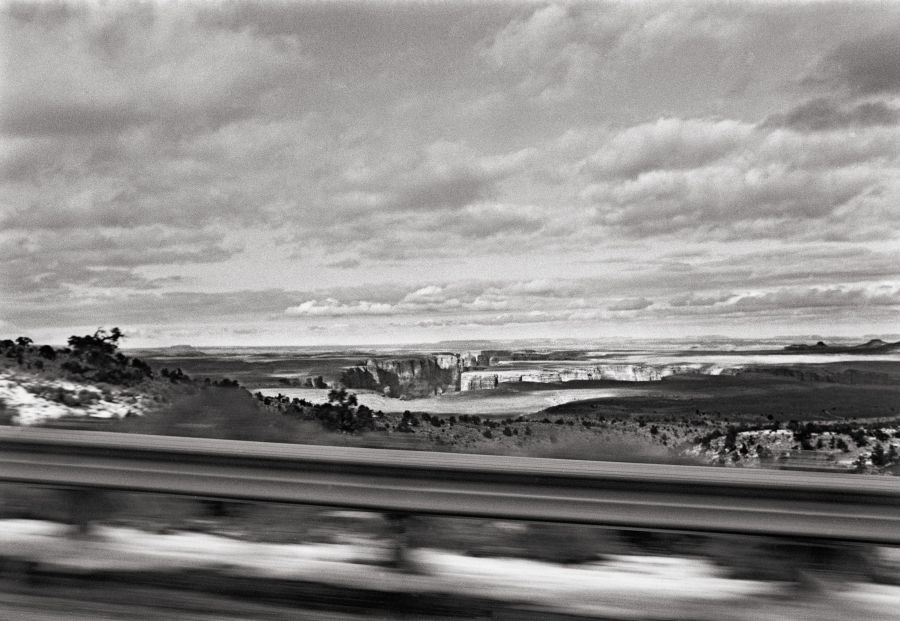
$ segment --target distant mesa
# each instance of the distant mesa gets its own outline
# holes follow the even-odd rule
[[[185,344],[180,344],[166,347],[140,348],[132,351],[138,352],[143,356],[147,357],[192,356],[205,356],[209,354],[193,346]]]
[[[368,359],[365,364],[344,368],[338,380],[339,384],[349,389],[365,389],[380,392],[389,397],[402,398],[423,398],[462,390],[462,374],[467,371],[486,368],[505,360],[515,360],[517,355],[527,358],[537,356],[538,352],[530,351],[517,352],[491,349],[466,351],[461,353],[447,352],[388,359]]]
[[[438,354],[434,355],[380,360],[370,359],[366,364],[343,369],[339,381],[345,388],[375,390],[391,397],[408,398],[420,398],[459,390],[461,364],[459,354]]]
[[[671,375],[718,375],[724,370],[716,364],[690,363],[654,365],[641,363],[587,363],[583,366],[545,366],[542,362],[560,360],[566,353],[555,350],[543,352],[532,350],[482,350],[457,353],[442,353],[385,359],[370,359],[364,364],[343,368],[336,383],[348,389],[372,390],[393,398],[410,399],[434,396],[449,392],[491,390],[510,383],[558,384],[575,381],[655,382]],[[536,364],[527,368],[495,368],[499,364],[507,361],[528,361]]]
[[[803,343],[797,344],[793,344],[789,345],[784,348],[786,350],[796,350],[800,351],[817,350],[828,349],[831,347],[822,341],[818,341],[816,344],[812,345]]]
[[[878,338],[869,340],[865,343],[856,345],[829,345],[822,341],[812,344],[792,344],[785,347],[783,351],[794,352],[799,351],[806,352],[831,353],[885,353],[900,350],[900,341],[891,343]]]

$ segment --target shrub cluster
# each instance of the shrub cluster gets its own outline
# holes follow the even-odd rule
[[[48,345],[34,346],[31,338],[22,336],[13,340],[7,339],[0,341],[0,354],[28,368],[45,369],[47,363],[58,361],[59,369],[79,379],[111,384],[128,385],[138,383],[153,376],[152,370],[148,364],[137,358],[130,358],[117,351],[119,340],[124,336],[118,327],[108,331],[99,328],[93,335],[73,336],[68,339],[68,348],[57,350]]]
[[[0,341],[0,351],[5,357],[16,360],[19,365],[24,364],[26,356],[32,353],[34,349],[32,346],[33,341],[28,337],[21,336],[14,340],[6,339]]]
[[[273,407],[284,414],[304,419],[316,420],[330,431],[346,433],[359,433],[376,430],[376,421],[383,416],[382,412],[372,410],[364,405],[358,404],[356,395],[348,392],[343,387],[329,391],[329,402],[321,404],[314,404],[304,400],[296,398],[292,399],[280,394],[276,397],[267,397],[258,392],[253,395],[266,406]]]
[[[119,341],[123,336],[118,327],[108,332],[102,329],[97,330],[93,335],[73,336],[68,339],[70,350],[69,359],[60,366],[65,370],[93,381],[115,384],[127,385],[137,383],[153,376],[152,370],[149,365],[137,358],[130,358],[117,351]]]

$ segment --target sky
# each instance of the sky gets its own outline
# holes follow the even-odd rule
[[[481,2],[4,2],[0,7],[0,334],[53,342],[113,325],[125,330],[128,345],[275,345],[397,343],[463,339],[731,336],[892,334],[900,330],[900,2],[485,3]]]

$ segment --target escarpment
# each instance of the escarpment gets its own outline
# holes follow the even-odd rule
[[[577,381],[606,380],[612,381],[645,382],[659,381],[666,377],[673,375],[699,374],[716,375],[721,373],[722,369],[716,365],[691,363],[662,365],[634,364],[607,364],[587,366],[531,369],[505,369],[466,371],[461,374],[460,391],[496,389],[501,383],[538,383],[547,384]]]
[[[425,397],[456,391],[490,390],[506,383],[527,383],[552,384],[576,381],[604,380],[634,382],[654,382],[672,375],[699,374],[717,375],[724,370],[715,365],[693,363],[658,365],[628,363],[530,368],[497,368],[492,366],[498,362],[496,352],[467,352],[463,354],[447,353],[388,359],[370,359],[364,364],[343,369],[338,383],[348,388],[378,391],[390,397],[407,398]]]
[[[392,397],[407,398],[424,397],[459,390],[461,370],[459,356],[455,354],[437,354],[437,355],[379,360],[369,359],[364,366],[347,367],[343,370],[339,380],[342,385],[349,388],[375,390]]]

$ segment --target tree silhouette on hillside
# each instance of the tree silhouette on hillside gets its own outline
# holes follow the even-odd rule
[[[114,384],[129,384],[139,382],[152,376],[152,370],[146,363],[136,358],[129,358],[117,350],[119,341],[125,336],[117,326],[108,331],[99,328],[93,335],[73,336],[67,340],[71,350],[71,359],[62,364],[62,368],[74,374],[83,376],[96,381]]]

